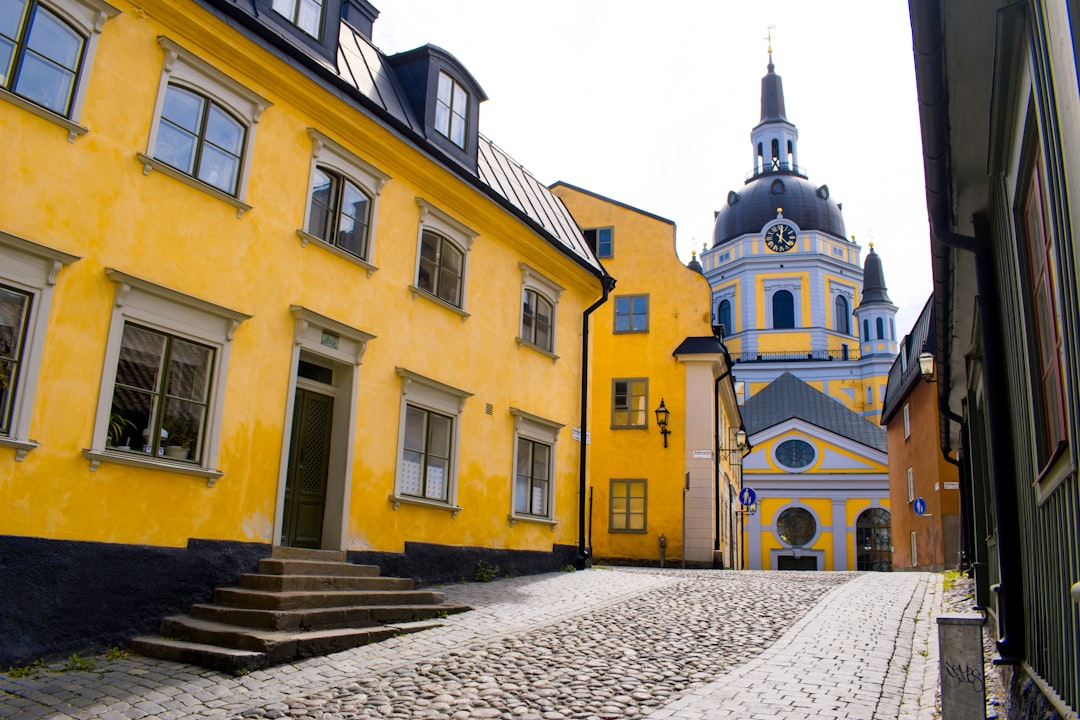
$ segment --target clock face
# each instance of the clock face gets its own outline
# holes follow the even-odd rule
[[[796,233],[794,229],[791,225],[784,223],[779,223],[770,227],[765,234],[765,241],[768,248],[776,252],[786,252],[794,247],[796,240]]]
[[[813,463],[817,453],[811,444],[799,439],[790,439],[781,443],[776,449],[775,455],[778,462],[787,468],[798,469],[807,467]]]

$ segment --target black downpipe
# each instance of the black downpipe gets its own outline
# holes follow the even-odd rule
[[[579,530],[578,559],[575,565],[580,571],[586,568],[591,557],[591,549],[586,542],[587,437],[588,417],[589,327],[590,315],[608,300],[610,292],[614,289],[616,283],[615,278],[605,274],[601,279],[602,297],[583,312],[581,394],[581,400],[579,474],[579,506],[578,510]]]
[[[719,400],[720,384],[722,380],[731,375],[732,369],[729,363],[728,370],[714,380],[714,447],[715,451],[714,462],[714,518],[715,522],[714,539],[714,552],[718,552],[720,548],[721,525],[720,478],[720,465],[719,461],[721,452],[720,439],[720,415]]]

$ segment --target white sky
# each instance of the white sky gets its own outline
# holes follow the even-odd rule
[[[828,184],[833,198],[842,204],[848,235],[855,235],[865,258],[871,241],[882,260],[890,297],[898,307],[897,333],[907,334],[932,290],[927,216],[907,2],[895,0],[772,0],[763,3],[732,0],[372,0],[381,13],[374,27],[374,43],[388,55],[431,43],[453,54],[473,75],[490,98],[480,108],[480,131],[546,184],[562,180],[676,222],[676,250],[683,261],[712,238],[713,212],[723,206],[728,190],[739,190],[752,166],[750,131],[760,118],[760,82],[768,62],[766,34],[771,24],[775,71],[783,78],[787,116],[799,129],[799,162],[814,184]]]

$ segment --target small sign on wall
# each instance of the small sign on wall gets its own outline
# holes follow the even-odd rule
[[[712,450],[698,450],[696,449],[692,451],[692,455],[693,459],[712,459]]]
[[[956,481],[951,482],[947,481],[944,484],[944,490],[959,490],[959,483],[960,482]]]

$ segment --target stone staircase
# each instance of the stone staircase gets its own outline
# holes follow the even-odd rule
[[[323,655],[438,626],[437,618],[471,609],[465,605],[445,602],[443,593],[414,589],[412,579],[381,577],[379,567],[346,563],[345,552],[274,547],[271,558],[260,560],[258,573],[240,575],[238,587],[216,589],[214,603],[194,605],[186,616],[165,617],[160,626],[160,637],[135,637],[128,649],[146,656],[204,666],[225,672],[240,673],[314,656]]]

